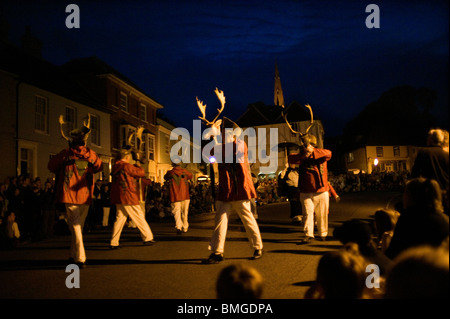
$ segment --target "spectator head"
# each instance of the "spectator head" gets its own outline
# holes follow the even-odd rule
[[[399,211],[388,209],[380,209],[375,212],[374,220],[375,218],[375,225],[378,237],[378,239],[380,239],[384,232],[391,231],[393,231],[397,222],[398,218],[400,215]]]
[[[394,260],[394,264],[386,280],[385,295],[385,299],[449,299],[449,255],[448,246],[435,248],[428,246],[421,246],[408,249],[402,253]]]
[[[260,299],[263,291],[263,282],[262,277],[258,271],[251,267],[240,264],[234,264],[224,268],[220,273],[216,283],[216,289],[217,299]]]
[[[403,209],[412,208],[418,212],[429,213],[441,213],[444,211],[442,203],[442,193],[439,185],[436,180],[419,177],[411,180],[406,184],[405,190],[403,194]]]
[[[447,130],[443,130],[444,137],[443,146],[444,151],[449,152],[449,132]]]
[[[336,238],[345,245],[350,242],[358,244],[359,247],[364,247],[368,245],[371,241],[372,233],[371,229],[368,223],[357,219],[351,219],[353,220],[346,221],[340,226],[335,228],[333,235]]]
[[[327,253],[320,260],[317,269],[317,277],[316,281],[319,290],[323,298],[328,299],[358,299],[362,297],[365,289],[365,281],[367,276],[366,269],[367,263],[365,259],[359,252],[357,244],[349,243],[341,249]]]
[[[428,132],[427,141],[427,145],[430,146],[438,146],[443,147],[445,142],[445,134],[443,130],[439,129],[432,129]]]

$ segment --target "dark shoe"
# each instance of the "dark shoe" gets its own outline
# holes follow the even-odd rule
[[[176,231],[177,235],[182,235],[183,231],[181,229],[177,229]]]
[[[121,247],[117,245],[117,246],[110,245],[109,248],[112,250],[118,249]]]
[[[149,241],[144,241],[143,244],[144,245],[150,246],[156,243],[157,242],[153,239]]]
[[[315,237],[310,237],[308,236],[304,238],[298,243],[299,245],[306,244],[310,243],[314,238]]]
[[[254,260],[262,258],[263,253],[262,249],[256,249],[254,252],[252,259]]]
[[[327,241],[327,237],[325,236],[320,237],[316,238],[321,241]]]
[[[223,255],[221,254],[215,254],[213,253],[208,257],[209,258],[202,261],[203,264],[216,264],[224,260]]]

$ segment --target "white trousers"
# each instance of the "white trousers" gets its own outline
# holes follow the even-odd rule
[[[175,228],[184,232],[188,232],[187,231],[189,227],[188,218],[190,199],[189,199],[181,201],[173,202],[172,201],[171,206],[172,212],[174,216],[175,224]]]
[[[82,233],[85,221],[89,211],[89,205],[65,204],[66,208],[68,226],[71,233],[71,240],[70,257],[74,259],[75,262],[86,262],[86,256],[84,246]]]
[[[228,202],[220,201],[216,201],[216,207],[217,211],[215,217],[215,227],[208,249],[217,254],[222,254],[224,251],[226,236],[228,228],[228,220],[231,213],[235,210],[238,214],[245,228],[250,244],[253,249],[263,249],[263,244],[259,228],[256,220],[251,210],[251,204],[250,200],[242,200],[240,201],[234,201]]]
[[[329,200],[329,194],[327,191],[320,193],[300,193],[300,200],[302,205],[304,220],[304,230],[305,236],[314,237],[314,214],[317,221],[318,235],[325,238],[328,234],[328,222]]]
[[[102,225],[103,227],[107,227],[109,223],[109,217],[110,211],[110,207],[103,207],[103,216]]]
[[[111,246],[118,246],[122,230],[129,216],[139,230],[143,241],[148,241],[153,240],[154,236],[145,218],[145,214],[143,208],[142,210],[142,205],[128,205],[116,204],[116,209],[117,211],[115,224],[114,222],[112,237],[110,243]]]

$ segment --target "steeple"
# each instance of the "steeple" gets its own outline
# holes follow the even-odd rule
[[[275,61],[275,76],[274,95],[274,105],[280,106],[284,105],[284,100],[282,88],[277,64]]]

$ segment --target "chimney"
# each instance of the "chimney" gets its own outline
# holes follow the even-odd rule
[[[26,29],[25,33],[22,37],[22,49],[27,53],[35,57],[42,58],[42,44],[40,40],[36,38],[31,34],[31,30],[30,26],[27,26]]]

